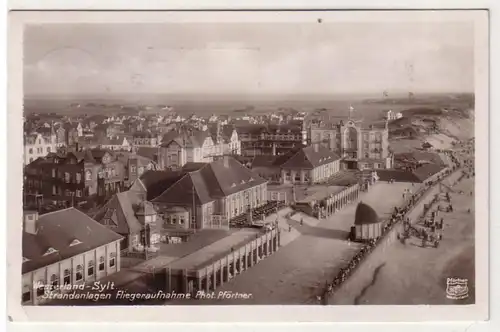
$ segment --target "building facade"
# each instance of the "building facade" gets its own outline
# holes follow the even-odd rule
[[[201,163],[211,162],[217,154],[217,148],[212,138],[207,131],[193,130],[195,131],[183,132],[175,132],[171,133],[166,141],[164,136],[164,141],[161,145],[159,151],[159,163],[161,168],[166,169],[174,169],[183,167],[187,163],[193,162],[196,163],[203,162]]]
[[[241,154],[245,156],[266,155],[282,155],[292,150],[303,146],[304,138],[304,129],[303,125],[277,124],[249,124],[247,125],[241,125],[236,127],[239,139],[241,142]]]
[[[315,145],[307,147],[296,149],[282,156],[278,156],[271,160],[257,157],[253,161],[251,166],[254,171],[261,176],[273,182],[278,182],[282,184],[312,184],[325,182],[341,170],[341,157],[334,152],[320,145]]]
[[[24,147],[24,165],[27,165],[39,158],[47,156],[50,153],[56,152],[57,148],[57,137],[54,131],[49,137],[36,132],[35,133],[29,134],[25,136]]]
[[[50,301],[51,297],[70,291],[72,287],[81,287],[114,273],[120,271],[120,257],[119,253],[122,237],[112,231],[107,229],[88,216],[73,208],[45,214],[40,216],[35,212],[25,212],[23,226],[22,253],[23,257],[22,270],[22,305],[35,305]]]
[[[320,145],[329,149],[337,153],[342,157],[345,168],[354,169],[385,169],[392,168],[393,161],[393,157],[389,150],[389,133],[386,121],[383,125],[372,124],[365,127],[361,121],[347,120],[346,122],[342,121],[336,124],[323,122],[311,124],[310,129],[311,145]]]

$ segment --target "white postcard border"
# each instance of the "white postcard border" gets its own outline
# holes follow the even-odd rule
[[[262,322],[297,321],[301,322],[322,321],[354,321],[358,322],[389,321],[400,321],[465,320],[469,321],[486,319],[488,310],[488,222],[488,212],[488,175],[489,165],[485,162],[488,158],[488,22],[483,12],[477,11],[474,18],[476,30],[475,76],[476,100],[476,208],[476,304],[472,306],[289,306],[219,306],[213,307],[195,306],[136,307],[21,307],[19,303],[21,288],[17,287],[8,287],[8,311],[14,321],[104,321],[135,322],[193,322],[193,316],[199,322],[223,322],[254,321]],[[317,20],[319,14],[323,20],[335,19],[345,20],[375,20],[376,15],[393,15],[384,17],[384,21],[422,19],[417,12],[398,13],[394,12],[321,12],[251,13],[218,13],[212,12],[170,13],[166,15],[156,12],[99,13],[95,12],[51,13],[24,12],[11,14],[9,18],[10,23],[8,69],[9,73],[7,121],[8,127],[8,213],[7,226],[8,242],[8,285],[19,285],[21,260],[20,222],[15,222],[22,219],[22,209],[19,203],[22,202],[22,140],[18,139],[22,135],[22,31],[22,25],[28,22],[73,22],[83,20],[87,22],[149,22],[171,21],[182,22],[215,20],[220,21],[277,21],[298,20],[302,21]],[[426,12],[429,20],[466,20],[470,18],[470,12],[455,11],[450,19],[441,12]]]

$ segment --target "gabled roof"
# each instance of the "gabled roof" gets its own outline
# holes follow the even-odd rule
[[[280,167],[285,168],[312,169],[332,162],[341,158],[334,152],[322,146],[317,146],[316,149],[312,146],[301,148],[292,151],[280,158],[276,161]]]
[[[202,164],[197,163],[188,166],[189,173],[186,169],[183,169],[179,180],[173,184],[159,196],[152,201],[175,204],[192,204],[193,196],[193,188],[195,199],[197,204],[203,204],[256,186],[268,182],[256,174],[231,157],[227,157],[210,163]]]
[[[131,192],[125,191],[114,195],[101,209],[94,217],[98,222],[107,227],[112,226],[111,229],[119,234],[125,234],[136,233],[143,229],[143,225],[138,220],[135,213],[134,206],[141,203],[140,197]]]
[[[103,157],[107,154],[109,154],[112,158],[114,155],[110,150],[97,148],[95,149],[91,149],[89,150],[93,158],[98,162],[102,162]]]
[[[185,173],[186,172],[170,171],[162,171],[148,170],[132,185],[131,190],[141,191],[147,193],[146,199],[151,200],[157,197],[170,187],[176,182],[180,180]]]
[[[29,260],[22,263],[22,274],[26,273],[71,257],[113,242],[122,239],[123,237],[103,226],[99,223],[82,212],[74,208],[70,208],[41,215],[36,222],[37,228],[36,234],[23,232],[22,247],[22,255]],[[80,240],[80,244],[71,246],[71,243],[76,239]],[[57,251],[53,253],[47,253],[48,248],[52,248]]]
[[[206,188],[203,180],[200,176],[198,172],[185,173],[181,178],[159,196],[152,200],[152,202],[185,205],[192,205],[194,200],[196,205],[205,204],[214,200],[209,196],[207,188]]]

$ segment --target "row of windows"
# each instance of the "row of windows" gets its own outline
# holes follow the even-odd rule
[[[40,147],[35,150],[37,150],[37,154],[40,154],[44,152],[42,147]],[[29,148],[28,153],[29,154],[33,154],[33,148]],[[47,147],[46,150],[47,153],[50,153],[51,151],[51,147]]]
[[[44,289],[48,286],[53,289],[57,289],[60,285],[59,276],[56,274],[52,274],[50,278],[50,284],[46,284],[46,280],[38,280],[35,285],[36,296],[39,297],[43,295],[51,289]],[[72,269],[65,269],[63,273],[63,285],[69,285],[73,282],[78,283],[84,279],[84,270],[83,265],[78,264],[76,267],[75,275],[73,281],[72,274]],[[31,287],[27,286],[23,287],[22,301],[27,302],[31,300]],[[93,277],[95,273],[95,264],[93,260],[90,260],[87,265],[87,277]],[[108,262],[109,268],[114,268],[116,265],[116,253],[111,253]],[[98,271],[101,272],[105,270],[105,256],[100,256],[99,260]]]
[[[78,197],[82,197],[83,193],[83,191],[81,190],[71,191],[67,189],[65,190],[64,191],[64,196],[70,197],[74,196]],[[62,188],[60,187],[56,187],[54,184],[52,187],[52,195],[62,195],[63,193]]]

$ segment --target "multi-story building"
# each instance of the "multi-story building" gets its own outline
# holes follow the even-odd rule
[[[37,212],[25,212],[23,223],[22,252],[22,305],[36,305],[49,301],[66,292],[77,289],[84,289],[85,285],[120,271],[120,242],[123,237],[103,226],[85,214],[73,208],[44,214],[39,216]]]
[[[130,190],[139,195],[142,191],[144,196],[154,204],[159,215],[167,229],[173,227],[185,229],[215,228],[228,226],[228,220],[246,213],[251,209],[257,208],[267,203],[267,181],[256,174],[231,157],[226,156],[221,159],[210,163],[188,163],[179,171],[163,171],[159,181],[152,181],[148,178],[150,173],[145,174],[146,179],[139,178],[132,186]]]
[[[70,151],[64,154],[51,153],[44,158],[40,158],[25,168],[25,175],[24,192],[26,199],[25,204],[30,204],[27,197],[39,196],[43,197],[43,203],[66,206],[75,206],[90,199],[95,198],[102,201],[109,197],[116,192],[123,191],[124,187],[124,165],[107,151],[90,149],[81,151]]]
[[[159,150],[159,164],[162,169],[175,169],[183,166],[189,162],[211,162],[216,154],[216,147],[208,131],[191,130],[189,131],[178,131],[167,133],[164,137]]]
[[[24,165],[27,165],[39,158],[44,157],[50,153],[55,152],[57,148],[57,144],[56,142],[57,138],[55,132],[53,131],[48,135],[43,135],[40,133],[35,132],[29,134],[25,134],[24,147]]]
[[[312,123],[309,128],[310,144],[323,146],[335,152],[341,156],[343,160],[345,168],[354,169],[383,169],[392,168],[393,161],[393,157],[389,150],[388,133],[388,126],[385,120],[383,124],[377,123],[366,125],[361,121],[357,121],[349,119],[344,122],[342,119],[339,123],[324,122]]]
[[[304,146],[304,139],[307,134],[304,125],[286,124],[249,124],[245,125],[240,125],[236,127],[241,145],[241,154],[246,156],[265,155],[282,155],[297,148]]]
[[[66,146],[67,142],[66,129],[65,129],[63,124],[60,124],[57,128],[55,132],[56,132],[56,145],[57,147]]]
[[[129,140],[125,135],[117,135],[115,136],[102,138],[100,141],[100,145],[102,149],[107,149],[113,151],[131,151],[132,149],[132,144]]]
[[[78,138],[83,136],[83,128],[80,122],[69,122],[64,125],[66,140],[66,142],[65,142],[67,146],[71,146],[77,143],[78,142]]]
[[[157,147],[160,143],[161,139],[161,135],[157,134],[158,133],[146,132],[135,132],[133,135],[133,146],[136,147]]]
[[[239,139],[238,134],[234,127],[229,125],[224,126],[217,122],[217,124],[213,125],[208,128],[214,143],[214,149],[213,154],[214,156],[233,155],[241,155],[241,143]]]
[[[320,145],[315,145],[297,149],[281,156],[256,156],[253,161],[251,166],[254,171],[261,176],[273,182],[278,182],[282,184],[311,184],[324,182],[340,171],[340,166],[341,158],[334,152]]]

